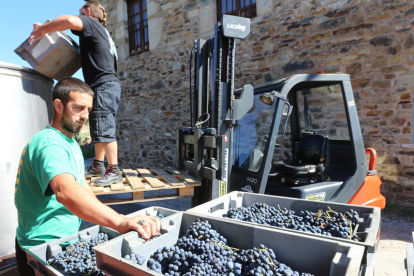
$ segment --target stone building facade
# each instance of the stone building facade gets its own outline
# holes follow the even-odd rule
[[[413,114],[412,101],[414,81],[414,2],[402,0],[256,0],[257,16],[252,18],[250,35],[244,40],[238,40],[236,72],[236,88],[248,83],[256,85],[297,73],[311,73],[322,70],[328,73],[344,72],[351,75],[365,146],[377,149],[377,169],[384,182],[382,190],[389,202],[414,207],[414,173]],[[176,157],[176,130],[189,124],[189,81],[188,64],[192,42],[198,38],[212,38],[217,16],[216,2],[212,0],[147,0],[148,16],[149,51],[133,56],[129,55],[127,23],[127,5],[125,0],[101,0],[108,13],[108,28],[115,40],[119,55],[119,75],[122,83],[123,95],[117,120],[119,141],[120,161],[123,167],[154,165],[174,165]]]

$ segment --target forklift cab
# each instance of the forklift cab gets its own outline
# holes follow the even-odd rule
[[[308,75],[302,74],[254,87],[254,104],[247,114],[238,122],[234,130],[232,181],[230,190],[239,190],[306,199],[340,202],[349,202],[364,183],[367,172],[366,157],[349,75],[343,74],[322,74]]]

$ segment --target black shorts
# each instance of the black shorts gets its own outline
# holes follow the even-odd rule
[[[19,275],[23,276],[36,276],[35,270],[28,264],[28,261],[26,252],[22,249],[20,247],[17,241],[17,239],[15,239],[15,240],[16,260],[18,269]]]
[[[116,122],[115,118],[117,113],[121,95],[121,87],[119,82],[107,82],[93,88],[95,95],[94,97],[93,108],[89,116],[90,126],[90,132],[91,138],[93,143],[110,142],[116,141]]]

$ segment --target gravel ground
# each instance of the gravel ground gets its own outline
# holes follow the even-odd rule
[[[413,238],[412,233],[414,230],[414,209],[411,216],[402,216],[393,212],[382,211],[381,234],[379,244],[376,255],[376,262],[374,272],[376,276],[406,276],[407,272],[405,268],[406,249],[405,247],[407,243],[413,243]]]

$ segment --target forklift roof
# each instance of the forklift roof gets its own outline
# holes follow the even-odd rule
[[[271,91],[277,91],[281,94],[281,98],[286,99],[289,92],[293,90],[293,88],[298,89],[303,88],[301,87],[312,88],[322,86],[332,83],[336,83],[344,81],[350,81],[350,78],[348,74],[297,74],[289,77],[283,78],[278,80],[255,86],[254,89],[254,94],[260,94],[265,93]]]

